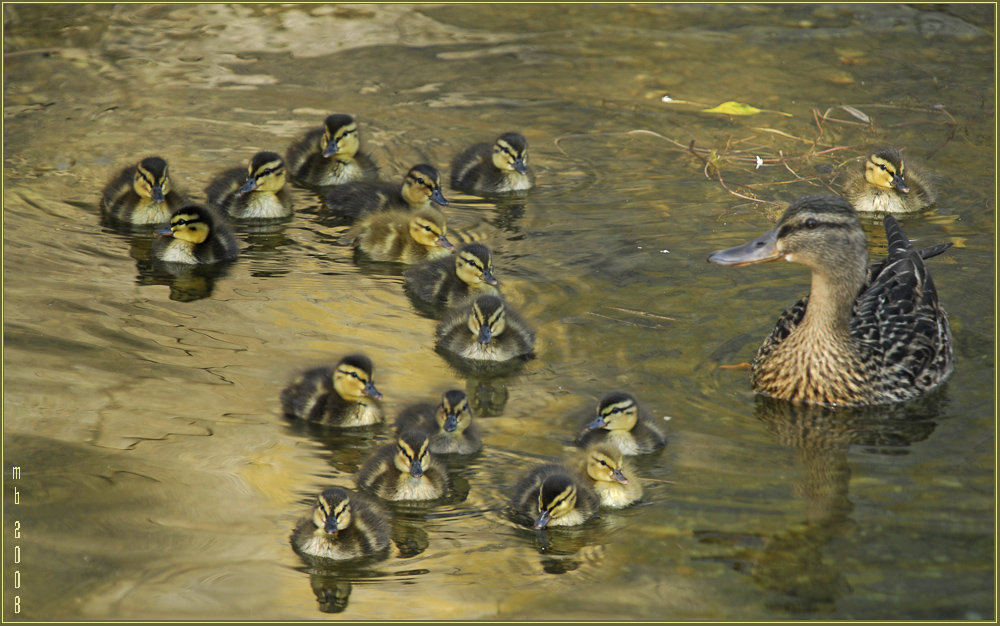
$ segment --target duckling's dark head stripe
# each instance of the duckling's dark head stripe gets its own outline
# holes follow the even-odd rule
[[[415,177],[415,175],[420,175],[424,177],[426,183],[431,183],[434,185],[440,185],[440,174],[438,170],[431,165],[422,163],[414,166],[410,170],[408,176]]]
[[[250,167],[251,171],[256,172],[262,167],[267,166],[273,171],[278,171],[284,167],[284,162],[281,156],[273,152],[263,151],[256,154],[251,160]],[[257,174],[262,175],[263,171]]]
[[[481,261],[483,267],[491,267],[492,263],[492,257],[491,252],[487,246],[479,243],[470,243],[462,246],[459,250],[459,256],[466,255],[471,255],[477,258]]]
[[[324,124],[327,131],[331,136],[336,135],[336,132],[342,128],[354,124],[355,120],[350,115],[342,114],[330,114],[325,120]]]
[[[497,140],[497,142],[504,142],[519,155],[527,149],[527,142],[525,138],[522,134],[514,132],[508,132],[501,135]]]
[[[366,356],[359,354],[345,356],[338,364],[338,370],[341,365],[348,365],[364,372],[371,378],[373,371],[373,365],[371,360]]]

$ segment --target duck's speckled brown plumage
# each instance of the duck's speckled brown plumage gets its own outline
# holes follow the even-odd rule
[[[884,404],[910,400],[940,384],[953,368],[952,344],[947,316],[938,303],[935,287],[923,260],[946,249],[939,246],[914,251],[895,218],[887,214],[884,221],[888,243],[888,258],[868,266],[864,235],[856,213],[848,202],[836,196],[805,196],[791,205],[773,229],[748,245],[714,253],[709,260],[727,264],[742,264],[782,258],[807,265],[812,271],[812,293],[785,311],[759,349],[751,367],[750,379],[754,389],[769,396],[796,401],[836,405]],[[759,256],[747,256],[752,246]]]

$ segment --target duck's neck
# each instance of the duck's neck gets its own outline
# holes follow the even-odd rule
[[[854,303],[865,281],[865,267],[863,262],[854,266],[835,268],[839,271],[835,275],[825,271],[813,270],[810,295],[805,315],[797,330],[801,333],[811,335],[818,341],[848,344],[851,342],[850,333],[850,324]]]

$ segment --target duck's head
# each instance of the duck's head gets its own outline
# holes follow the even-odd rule
[[[442,213],[434,208],[428,207],[414,213],[409,222],[409,232],[411,237],[420,244],[427,247],[440,246],[448,250],[454,250],[454,246],[448,240],[446,236],[447,230],[446,221]]]
[[[493,268],[491,251],[485,245],[477,243],[471,243],[462,246],[455,256],[456,274],[462,281],[469,285],[476,285],[484,283],[495,286],[499,282],[492,274]]]
[[[215,219],[211,211],[202,205],[191,204],[179,208],[172,214],[169,226],[154,232],[159,235],[168,236],[197,245],[203,243],[210,235],[215,225]]]
[[[420,430],[408,430],[401,434],[396,444],[396,453],[394,457],[394,465],[400,472],[408,473],[415,478],[419,478],[423,475],[429,459],[429,439],[427,434]]]
[[[585,452],[587,474],[596,481],[616,482],[626,485],[630,482],[623,472],[624,460],[622,452],[615,446],[605,443],[601,443],[590,446]]]
[[[828,195],[810,195],[801,198],[790,205],[774,227],[763,235],[745,245],[714,252],[708,257],[708,261],[723,265],[739,266],[769,261],[784,260],[805,265],[818,275],[850,273],[863,279],[868,258],[864,233],[856,212],[848,201],[838,196]]]
[[[436,415],[437,422],[442,431],[462,433],[472,421],[472,415],[467,396],[465,392],[460,390],[449,390],[443,394],[441,403],[437,410]]]
[[[484,345],[488,344],[506,329],[506,313],[503,301],[497,296],[490,294],[477,296],[474,302],[469,315],[468,326],[471,332],[476,335],[479,343]]]
[[[133,180],[133,188],[139,196],[152,199],[157,204],[163,203],[170,190],[170,182],[168,174],[168,165],[164,159],[157,157],[147,157],[140,162],[136,169]]]
[[[597,409],[597,417],[587,426],[587,430],[594,430],[598,429],[630,431],[636,424],[638,417],[638,403],[632,395],[621,391],[615,391],[604,396],[599,403]]]
[[[441,190],[441,177],[437,169],[427,164],[418,164],[410,169],[404,179],[401,190],[401,194],[406,202],[412,206],[418,206],[423,204],[429,199],[440,205],[449,205]]]
[[[323,156],[329,158],[334,157],[353,158],[360,146],[359,130],[356,122],[350,115],[342,114],[333,114],[324,119],[324,133],[320,142],[320,146]]]
[[[366,398],[381,399],[382,395],[375,387],[373,381],[373,366],[371,360],[363,355],[357,354],[344,357],[337,365],[333,374],[333,382],[334,390],[345,400],[357,402],[362,402]]]
[[[286,173],[283,159],[278,153],[263,151],[256,154],[251,160],[248,168],[247,181],[240,190],[239,194],[245,194],[256,190],[274,192],[281,190],[284,186],[286,181]]]
[[[325,489],[319,496],[313,512],[313,522],[317,529],[321,529],[328,534],[334,534],[347,528],[351,522],[351,504],[348,492],[344,489],[337,487]]]
[[[865,164],[864,176],[867,182],[882,189],[891,189],[903,193],[909,193],[909,187],[905,181],[904,163],[901,153],[893,147],[883,147],[870,154]]]
[[[500,136],[494,144],[492,152],[492,160],[495,166],[502,171],[515,171],[522,174],[526,173],[528,154],[527,142],[524,136],[515,132],[508,132]]]
[[[543,529],[551,520],[560,518],[572,512],[576,505],[577,493],[576,485],[570,476],[555,474],[546,478],[539,487],[538,500],[538,506],[539,516],[535,519],[534,529]]]

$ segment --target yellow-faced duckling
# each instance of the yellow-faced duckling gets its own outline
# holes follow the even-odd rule
[[[396,432],[400,433],[410,429],[422,429],[430,435],[430,451],[435,454],[471,454],[479,451],[483,445],[477,427],[473,422],[473,417],[466,393],[460,390],[449,390],[443,394],[439,404],[424,403],[408,407],[401,412],[395,423]]]
[[[281,402],[285,416],[317,423],[325,426],[346,428],[366,426],[382,422],[385,416],[379,401],[383,396],[374,386],[372,361],[364,355],[357,354],[344,357],[334,368],[320,367],[305,371],[281,392]]]
[[[613,508],[623,508],[642,498],[643,489],[631,466],[617,447],[607,442],[589,445],[579,459],[577,468],[580,473],[591,485],[599,496],[601,505]]]
[[[596,442],[606,442],[613,445],[626,455],[636,455],[650,453],[666,445],[667,439],[656,420],[640,408],[636,399],[630,394],[619,390],[605,395],[598,404],[596,418],[588,418],[584,423],[584,429],[577,439],[577,444],[584,447]]]
[[[848,170],[843,193],[859,213],[900,213],[917,211],[926,207],[935,201],[935,193],[927,181],[927,177],[920,168],[912,164],[905,163],[899,151],[892,147],[883,147],[873,152],[860,167],[856,166]]]
[[[178,208],[170,218],[168,227],[155,231],[157,235],[163,236],[154,241],[153,250],[154,256],[159,260],[170,263],[199,264],[215,263],[232,259],[238,255],[239,248],[231,229],[226,220],[207,207],[195,204],[189,204]]]
[[[326,205],[332,212],[352,218],[356,218],[379,211],[397,209],[413,211],[432,207],[431,201],[441,205],[449,205],[441,190],[440,174],[436,168],[427,164],[418,164],[410,169],[400,185],[384,181],[355,181],[334,187],[327,195]]]
[[[156,225],[168,222],[173,212],[188,201],[186,195],[173,187],[166,161],[158,157],[144,158],[138,165],[125,167],[104,189],[101,203],[103,214],[111,220],[139,225]]]
[[[292,178],[308,185],[321,186],[337,185],[358,180],[373,180],[377,178],[378,168],[370,156],[360,150],[359,128],[353,117],[343,114],[332,114],[325,119],[323,127],[310,131],[300,140],[288,149],[286,159]]]
[[[310,515],[302,518],[298,521],[291,537],[293,547],[301,554],[324,559],[341,560],[352,559],[375,555],[389,548],[391,527],[389,515],[376,503],[360,495],[339,487],[331,487],[321,493]]]
[[[428,433],[418,429],[411,429],[403,432],[395,442],[377,449],[363,462],[356,476],[357,486],[387,500],[396,501],[407,500],[411,501],[434,500],[446,494],[449,487],[449,479],[443,464],[430,453],[430,443]]]
[[[397,262],[409,264],[450,255],[454,247],[446,237],[447,229],[445,217],[435,208],[425,208],[416,212],[402,211],[384,211],[371,214],[360,219],[345,238],[375,261]]]
[[[438,347],[466,359],[500,362],[518,358],[527,360],[533,357],[534,333],[518,314],[506,304],[499,295],[483,294],[453,309],[449,313],[436,329]]]
[[[233,168],[222,173],[208,185],[205,191],[209,204],[232,217],[242,219],[272,219],[288,217],[292,212],[291,194],[286,185],[286,173],[284,161],[280,155],[274,152],[263,151],[257,153],[251,160],[247,169]]]
[[[407,293],[419,303],[442,312],[457,305],[472,296],[484,294],[499,294],[498,281],[493,275],[492,255],[488,247],[478,243],[464,244],[453,256],[436,259],[422,263],[404,272]]]
[[[787,400],[834,405],[885,404],[910,400],[941,383],[953,368],[952,342],[947,316],[938,301],[934,284],[923,260],[947,249],[950,243],[915,251],[892,214],[883,218],[888,244],[888,259],[868,266],[865,235],[852,204],[839,197],[811,195],[792,203],[772,230],[745,245],[712,253],[708,260],[719,264],[737,266],[781,259],[806,265],[812,272],[811,293],[785,311],[751,363],[750,379],[754,389],[762,394]]]
[[[551,464],[537,466],[519,480],[515,486],[510,503],[511,508],[516,517],[529,520],[535,529],[550,527],[579,525],[591,518],[598,510],[600,500],[593,488],[576,473],[560,465]]]
[[[515,132],[509,132],[501,135],[493,144],[481,143],[468,147],[455,157],[451,165],[451,186],[456,189],[462,189],[487,193],[503,193],[530,189],[534,182],[534,174],[527,168],[528,154],[528,145],[523,135]]]

